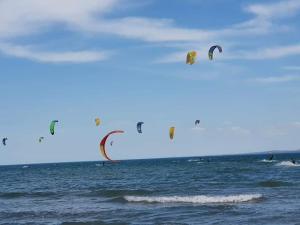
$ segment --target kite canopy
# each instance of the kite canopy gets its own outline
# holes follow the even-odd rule
[[[40,144],[44,138],[45,137],[40,137],[39,140]]]
[[[54,135],[55,131],[55,124],[59,122],[58,120],[53,120],[50,125],[50,131],[51,135]]]
[[[137,129],[138,133],[142,133],[142,124],[143,126],[144,122],[138,122],[137,125]]]
[[[107,140],[110,135],[118,133],[124,133],[124,131],[120,130],[116,130],[114,131],[113,131],[109,133],[105,136],[104,137],[101,141],[100,144],[100,151],[103,157],[108,160],[112,162],[118,162],[109,158],[106,152],[105,145]]]
[[[215,49],[217,48],[219,51],[219,53],[222,53],[222,47],[218,45],[215,45],[213,46],[209,49],[208,56],[210,60],[213,60],[213,54]]]
[[[171,140],[174,138],[175,128],[176,127],[170,127],[169,132],[169,136]]]
[[[101,120],[99,118],[95,118],[95,122],[96,126],[99,126],[101,122]]]
[[[196,62],[197,54],[197,52],[195,51],[191,51],[187,53],[186,62],[186,64],[192,65],[193,64]]]
[[[8,138],[4,138],[3,137],[2,142],[5,147],[6,144],[6,140],[7,142]]]
[[[200,120],[196,120],[195,122],[195,126],[199,125],[200,124]]]

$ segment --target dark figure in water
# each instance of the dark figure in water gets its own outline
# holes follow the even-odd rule
[[[268,160],[271,161],[273,160],[274,156],[275,155],[271,155]]]
[[[296,161],[293,159],[291,159],[291,162],[294,164],[296,164]]]
[[[105,162],[102,162],[102,166],[105,166]]]

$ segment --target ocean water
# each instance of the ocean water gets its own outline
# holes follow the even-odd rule
[[[271,162],[264,160],[267,156],[257,155],[178,158],[122,161],[118,163],[107,163],[103,166],[101,162],[91,162],[0,166],[0,224],[140,224],[276,224],[300,224],[300,166],[291,164],[288,160],[292,158],[300,160],[300,155],[294,155],[280,154]]]

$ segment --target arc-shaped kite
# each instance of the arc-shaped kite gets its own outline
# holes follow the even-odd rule
[[[215,45],[213,46],[209,49],[208,56],[210,60],[213,60],[213,53],[216,48],[219,50],[219,53],[222,53],[222,47],[218,45]]]
[[[5,147],[6,146],[6,142],[8,139],[9,138],[4,138],[2,139],[2,143]]]
[[[108,160],[112,162],[118,162],[114,160],[113,160],[107,155],[105,147],[106,142],[109,136],[113,134],[120,133],[124,133],[124,131],[120,130],[117,130],[113,131],[109,133],[105,136],[103,138],[100,143],[100,151],[103,157]]]
[[[45,137],[40,137],[39,140],[40,144],[44,138]]]
[[[59,122],[58,120],[53,120],[50,125],[50,131],[51,135],[54,135],[55,131],[55,124]]]
[[[143,126],[144,122],[138,122],[137,125],[137,129],[138,133],[142,133],[142,124]]]

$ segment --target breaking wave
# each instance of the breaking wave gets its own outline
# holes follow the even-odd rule
[[[281,162],[276,164],[276,166],[280,166],[295,167],[299,167],[300,165],[300,164],[294,164],[290,161],[283,161]]]
[[[129,202],[138,202],[159,203],[192,203],[199,204],[220,203],[239,203],[252,201],[261,199],[263,195],[259,194],[243,194],[239,195],[217,196],[196,195],[194,196],[161,196],[157,197],[137,196],[124,196],[124,199]]]

